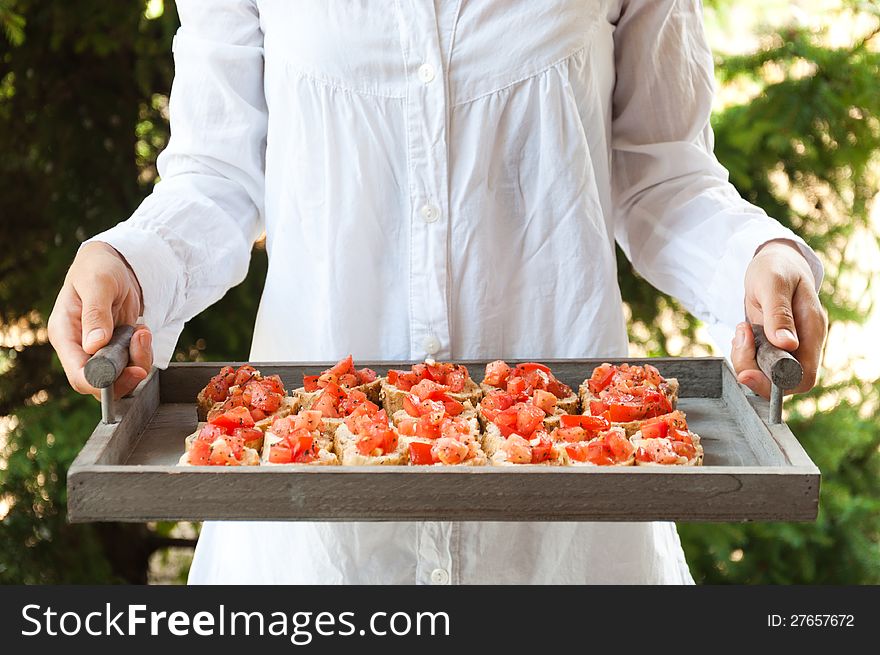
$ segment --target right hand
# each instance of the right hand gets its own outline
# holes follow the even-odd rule
[[[48,338],[58,355],[69,382],[76,391],[100,398],[100,391],[87,383],[84,374],[84,367],[87,360],[110,340],[115,326],[135,323],[143,310],[142,292],[136,276],[123,257],[112,246],[99,242],[92,242],[82,247],[72,263],[48,321]],[[147,326],[139,325],[131,339],[129,356],[130,362],[114,384],[114,395],[118,398],[131,392],[147,375],[152,366],[152,336]]]

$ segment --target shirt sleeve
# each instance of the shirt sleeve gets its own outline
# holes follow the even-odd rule
[[[728,172],[715,158],[710,116],[714,93],[713,61],[704,33],[700,0],[624,1],[615,31],[616,84],[613,97],[612,147],[612,180],[615,214],[615,237],[636,271],[657,288],[679,299],[687,309],[706,323],[722,350],[727,348],[736,324],[744,319],[744,279],[747,266],[760,245],[777,238],[794,241],[810,265],[818,289],[824,272],[820,261],[802,239],[744,199],[728,181]]]
[[[169,103],[171,139],[158,159],[159,183],[129,219],[91,239],[108,243],[127,259],[142,286],[144,305],[144,321],[154,333],[154,358],[158,366],[166,366],[185,322],[218,299],[246,276],[253,243],[263,231],[264,172],[267,110],[263,87],[263,36],[255,3],[250,0],[177,0],[181,26],[173,41],[175,75]]]

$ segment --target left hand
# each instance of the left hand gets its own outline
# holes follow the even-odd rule
[[[774,240],[761,247],[751,261],[745,275],[745,309],[749,321],[763,325],[768,339],[773,345],[792,353],[802,365],[804,372],[802,384],[786,393],[801,393],[809,390],[815,385],[827,329],[827,316],[816,293],[814,276],[804,257],[794,243],[786,240]],[[731,355],[731,359],[739,381],[761,396],[769,398],[771,382],[758,368],[753,333],[748,322],[737,324]]]

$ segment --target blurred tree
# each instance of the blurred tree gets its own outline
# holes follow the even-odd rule
[[[0,317],[0,582],[145,582],[149,555],[159,549],[189,542],[170,538],[171,525],[148,526],[127,524],[68,525],[65,518],[65,472],[100,415],[93,400],[72,394],[46,340],[44,325],[65,272],[81,240],[127,217],[156,180],[155,157],[167,141],[167,95],[172,74],[170,42],[178,20],[170,0],[111,3],[89,0],[72,3],[0,0],[0,217]],[[715,118],[717,152],[743,195],[798,231],[824,256],[829,272],[821,293],[833,321],[860,321],[864,310],[839,282],[858,265],[846,252],[852,237],[877,238],[868,225],[868,205],[877,186],[869,168],[880,141],[880,66],[873,32],[851,48],[824,47],[822,34],[792,27],[782,34],[769,35],[755,54],[719,59],[719,78],[727,84],[746,79],[761,90],[753,99],[725,108]],[[875,415],[880,385],[853,381],[821,389],[790,404],[793,428],[823,472],[822,507],[817,524],[682,525],[682,539],[696,579],[711,582],[880,582],[878,459],[880,432]],[[178,344],[177,359],[245,359],[266,267],[265,251],[257,247],[247,281],[188,324]],[[654,355],[669,352],[670,337],[684,334],[685,353],[696,349],[696,321],[637,277],[621,257],[620,283],[633,317],[632,339]],[[876,6],[854,2],[855,10],[876,26]],[[833,412],[816,412],[819,402],[824,407],[839,403]],[[706,3],[721,11],[729,0]],[[674,316],[671,324],[656,319],[661,314]],[[10,430],[3,443],[3,420]]]

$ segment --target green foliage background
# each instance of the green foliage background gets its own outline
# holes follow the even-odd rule
[[[0,255],[0,422],[0,500],[8,509],[0,524],[0,582],[146,582],[151,556],[170,547],[192,545],[170,525],[67,524],[65,472],[100,415],[94,401],[72,394],[45,338],[45,322],[68,265],[82,240],[128,216],[155,181],[155,158],[168,138],[166,107],[172,72],[170,42],[178,23],[172,2],[98,2],[47,3],[36,0],[0,0]],[[854,239],[878,238],[869,225],[869,207],[877,191],[876,165],[880,131],[880,60],[877,50],[880,16],[875,3],[845,3],[868,27],[852,46],[828,47],[823,31],[794,27],[767,35],[753,53],[718,58],[717,67],[720,82],[757,89],[752,98],[725,107],[715,115],[716,151],[743,195],[804,236],[828,265],[822,296],[832,323],[864,321],[864,298],[850,296],[842,280],[860,270],[847,248]],[[880,428],[877,417],[880,382],[849,379],[823,386],[788,404],[790,425],[823,472],[820,517],[814,524],[681,524],[682,540],[696,580],[717,583],[880,583]],[[248,280],[188,324],[178,344],[178,359],[245,359],[266,267],[265,251],[256,247]],[[637,277],[621,257],[620,285],[632,313],[632,341],[652,355],[669,354],[672,337],[685,337],[675,355],[699,350],[696,321]],[[706,2],[713,20],[730,20],[731,0]]]

